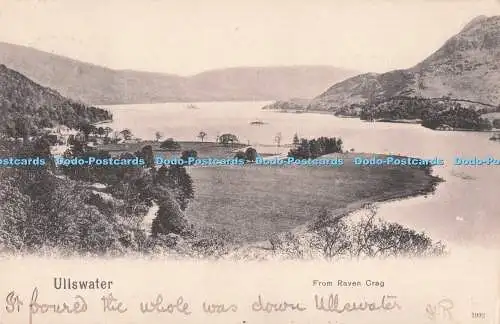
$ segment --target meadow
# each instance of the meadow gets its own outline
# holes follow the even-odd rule
[[[371,167],[356,166],[351,162],[354,156],[367,155],[350,153],[324,156],[322,158],[342,157],[346,163],[341,166],[269,166],[249,164],[242,166],[219,166],[189,167],[189,172],[193,179],[195,190],[195,197],[186,211],[189,221],[200,226],[210,226],[220,230],[226,230],[233,234],[238,241],[251,242],[268,239],[272,233],[292,230],[315,219],[323,209],[333,214],[343,214],[361,207],[365,203],[383,201],[431,193],[439,179],[431,175],[429,168],[383,166]]]
[[[189,222],[200,228],[212,227],[218,230],[228,231],[237,241],[246,243],[266,240],[274,233],[292,230],[313,220],[325,209],[333,215],[346,214],[359,208],[366,203],[379,202],[427,194],[433,191],[438,179],[430,174],[430,167],[389,166],[361,167],[352,162],[354,157],[386,157],[386,155],[362,153],[339,153],[322,156],[321,159],[344,159],[344,164],[340,166],[255,165],[250,163],[243,166],[188,166],[188,171],[193,180],[194,198],[189,204],[185,214]],[[179,141],[181,148],[177,150],[167,150],[160,148],[160,143],[152,141],[143,141],[136,143],[102,145],[100,149],[108,150],[113,155],[128,152],[136,152],[146,145],[152,145],[155,156],[166,158],[177,157],[185,150],[196,150],[199,158],[234,158],[235,151],[244,149],[246,145],[237,143],[226,145],[211,142]]]

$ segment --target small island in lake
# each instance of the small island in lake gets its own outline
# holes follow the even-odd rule
[[[257,119],[255,120],[250,122],[250,126],[251,125],[257,126],[267,124],[261,120]]]

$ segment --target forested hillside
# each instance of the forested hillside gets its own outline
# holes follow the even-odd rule
[[[68,99],[62,96],[57,92],[51,89],[41,86],[19,73],[6,67],[5,65],[0,65],[0,132],[7,136],[16,138],[35,134],[39,129],[47,127],[53,127],[57,125],[65,125],[71,128],[75,128],[84,123],[90,123],[112,119],[111,113],[103,109],[90,106]]]

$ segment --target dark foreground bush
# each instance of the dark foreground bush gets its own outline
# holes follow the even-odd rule
[[[287,255],[293,258],[303,258],[305,250],[319,251],[326,259],[355,259],[401,257],[422,257],[445,256],[448,252],[445,245],[440,242],[434,242],[427,234],[418,232],[397,223],[391,223],[376,217],[377,213],[374,206],[365,207],[366,214],[357,220],[342,216],[330,217],[327,212],[323,212],[314,223],[310,225],[308,234],[311,234],[308,241],[308,247],[301,243],[298,236],[288,233],[273,236],[270,241],[274,253]]]

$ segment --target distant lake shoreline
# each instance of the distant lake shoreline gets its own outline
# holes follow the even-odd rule
[[[299,113],[302,114],[311,114],[330,115],[334,116],[338,118],[352,119],[356,119],[361,120],[360,117],[359,116],[341,115],[335,115],[333,112],[325,110],[304,110]],[[422,120],[418,119],[376,119],[372,122],[383,123],[388,123],[411,124],[416,124],[421,125]],[[486,130],[478,130],[468,129],[457,128],[450,130],[444,130],[436,129],[433,131],[444,131],[463,132],[494,133],[498,131],[498,129]],[[285,109],[269,109],[262,109],[264,110],[278,113],[289,114],[297,114],[297,111],[289,111]],[[362,121],[365,122],[370,122],[368,121]]]
[[[164,138],[172,138],[179,141],[198,141],[197,134],[202,130],[207,133],[206,141],[214,141],[217,134],[232,133],[238,136],[241,143],[255,147],[260,153],[279,154],[286,152],[289,148],[277,148],[274,139],[278,132],[282,134],[283,143],[290,142],[296,132],[300,137],[313,138],[324,136],[342,138],[345,151],[354,148],[356,152],[369,152],[416,157],[440,156],[444,159],[453,159],[455,155],[472,156],[500,155],[498,143],[489,140],[488,133],[433,131],[416,124],[363,122],[356,118],[339,118],[332,114],[302,113],[282,113],[260,109],[269,102],[212,102],[196,104],[201,109],[185,109],[186,103],[106,106],[115,116],[110,126],[118,130],[129,128],[135,136],[145,139],[152,139],[157,131],[163,132]],[[428,232],[433,238],[457,243],[486,245],[499,244],[500,238],[494,229],[500,226],[498,215],[497,200],[500,195],[500,171],[490,168],[468,168],[446,165],[433,169],[432,173],[444,179],[435,192],[426,198],[420,197],[381,204],[379,212],[379,217]],[[264,121],[267,125],[253,126],[248,123],[256,119]],[[216,181],[224,181],[220,176],[216,176]],[[250,187],[248,192],[255,192]]]

